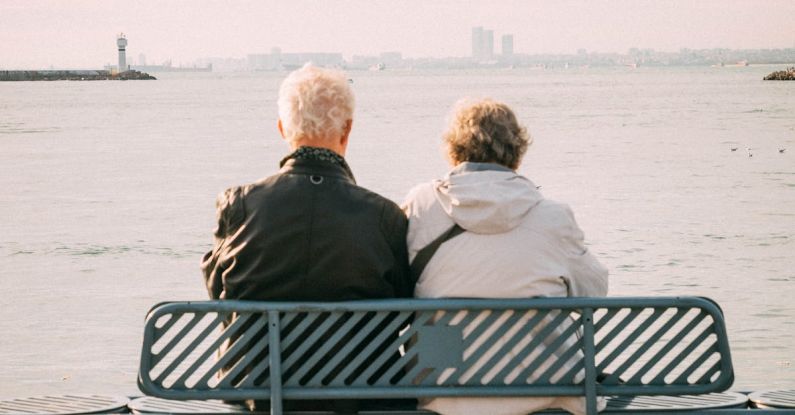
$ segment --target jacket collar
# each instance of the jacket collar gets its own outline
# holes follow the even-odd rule
[[[513,170],[500,164],[492,163],[470,162],[463,162],[458,165],[449,172],[449,175],[453,175],[457,174],[473,172],[486,171],[515,172]]]
[[[300,159],[290,158],[282,161],[279,173],[285,174],[319,175],[321,176],[334,177],[348,181],[356,185],[356,182],[352,172],[347,165],[342,165],[328,161],[313,159]]]

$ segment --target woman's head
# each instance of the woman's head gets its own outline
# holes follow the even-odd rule
[[[461,100],[456,104],[450,125],[443,136],[450,162],[455,165],[465,162],[473,162],[496,163],[515,170],[519,166],[528,146],[532,141],[525,128],[519,124],[513,111],[505,104],[488,99],[478,100]]]

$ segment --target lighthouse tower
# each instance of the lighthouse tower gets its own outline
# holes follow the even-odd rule
[[[126,56],[126,52],[127,40],[124,34],[122,33],[117,36],[117,43],[119,56],[118,57],[118,71],[119,73],[127,71]]]

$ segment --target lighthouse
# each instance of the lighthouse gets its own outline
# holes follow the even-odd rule
[[[118,72],[121,73],[127,71],[126,56],[126,52],[127,40],[124,34],[122,33],[117,36],[118,56]]]

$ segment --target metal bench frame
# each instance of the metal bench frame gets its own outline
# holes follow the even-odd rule
[[[138,379],[139,388],[147,395],[170,399],[270,399],[272,414],[282,414],[282,399],[338,399],[491,396],[585,396],[588,414],[596,414],[598,396],[683,395],[726,391],[733,384],[734,376],[723,313],[714,301],[699,297],[613,297],[609,298],[462,299],[412,299],[317,303],[214,301],[161,303],[153,307],[147,316]],[[325,383],[313,378],[303,382],[285,376],[285,360],[303,374],[329,357],[327,347],[321,347],[312,354],[298,356],[305,364],[281,355],[289,348],[307,351],[299,335],[312,326],[319,332],[335,325],[339,330],[306,339],[305,343],[324,341],[343,345],[340,354],[351,353],[368,333],[346,332],[376,317],[392,316],[391,333],[405,329],[381,356],[381,364],[402,345],[407,353],[383,376],[375,381],[335,379]],[[469,365],[478,358],[497,361],[481,349],[490,348],[500,339],[512,347],[534,336],[544,341],[548,351],[528,364],[543,372],[543,361],[560,370],[549,351],[558,350],[579,368],[555,381],[552,368],[542,374],[540,383],[523,381],[531,372],[510,383],[502,375],[486,381],[480,378],[463,382],[439,381],[440,372],[455,365]],[[462,335],[465,324],[475,325],[479,319],[495,331],[486,336],[486,345],[465,359],[458,354],[474,342]],[[574,348],[557,350],[566,344],[566,339],[544,339],[564,320],[575,323],[567,324],[566,336],[577,340]],[[254,365],[269,379],[256,383],[250,375],[240,382],[242,368]],[[218,353],[223,342],[238,356],[226,359]],[[230,370],[239,378],[219,376],[224,365],[238,365]],[[373,342],[357,353],[368,357],[376,347]],[[342,357],[332,356],[330,365],[343,365]],[[598,375],[608,369],[607,381],[597,382]],[[237,315],[237,322],[247,318],[248,325],[231,322],[230,316]],[[512,328],[520,327],[514,338],[505,337]],[[527,328],[516,324],[523,318],[530,318]],[[267,331],[267,340],[252,338]],[[420,371],[432,372],[417,382]],[[332,367],[318,369],[328,377]],[[539,343],[532,339],[528,351]],[[395,382],[399,371],[407,373]],[[494,322],[505,317],[502,327]],[[401,321],[412,323],[407,329]],[[361,364],[363,357],[350,365]],[[286,336],[282,330],[293,328]],[[189,384],[199,376],[199,383]]]

